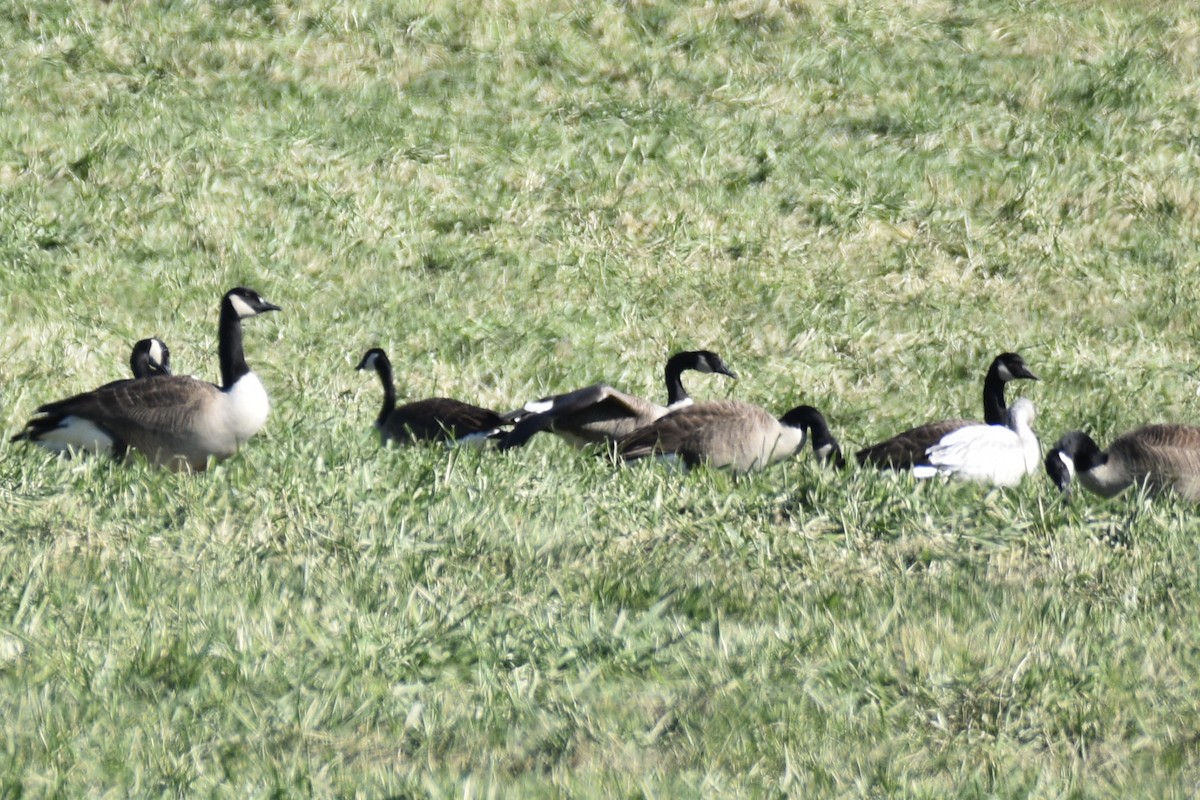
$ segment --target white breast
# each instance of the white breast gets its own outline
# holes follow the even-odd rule
[[[263,427],[269,412],[269,398],[258,376],[252,372],[248,372],[237,381],[225,394],[225,418],[228,429],[236,441],[237,446],[243,444]]]

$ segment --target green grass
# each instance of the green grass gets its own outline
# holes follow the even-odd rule
[[[676,349],[715,348],[743,378],[691,376],[696,397],[739,397],[782,411],[803,401],[821,407],[848,450],[939,415],[978,415],[981,376],[995,353],[1017,349],[1044,381],[1015,389],[1037,402],[1043,443],[1080,426],[1103,440],[1148,420],[1200,420],[1200,161],[1200,17],[1172,4],[1034,2],[426,3],[96,3],[13,0],[0,11],[0,422],[10,435],[40,403],[122,376],[132,341],[156,333],[170,343],[177,371],[216,379],[216,305],[225,288],[249,284],[285,310],[247,323],[247,354],[275,403],[267,428],[237,457],[198,477],[0,444],[0,796],[432,796],[1189,797],[1200,779],[1200,565],[1194,509],[1170,498],[1060,501],[1043,475],[1007,493],[863,473],[827,474],[805,458],[741,480],[716,471],[617,470],[548,438],[513,454],[381,449],[369,429],[381,398],[376,380],[352,369],[367,346],[388,348],[407,397],[447,394],[499,407],[598,380],[658,397],[663,359]]]

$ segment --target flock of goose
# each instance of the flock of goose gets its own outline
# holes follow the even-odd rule
[[[732,399],[695,403],[683,387],[682,374],[687,370],[738,377],[715,352],[690,350],[670,357],[665,368],[667,404],[659,405],[601,383],[538,400],[504,414],[449,398],[432,398],[398,405],[391,365],[384,351],[375,347],[365,353],[357,369],[376,371],[384,390],[384,404],[374,424],[383,442],[490,442],[505,450],[522,446],[539,432],[552,432],[576,447],[600,445],[617,459],[628,462],[651,457],[678,462],[689,468],[701,464],[748,473],[799,453],[807,442],[820,462],[841,469],[847,462],[822,413],[804,404],[777,418],[758,406]],[[170,373],[169,350],[160,339],[146,339],[135,344],[130,364],[134,376],[39,407],[36,415],[11,441],[29,441],[58,454],[93,452],[123,458],[132,448],[157,466],[198,471],[237,452],[265,423],[270,407],[266,391],[244,357],[242,321],[279,308],[250,289],[237,287],[223,295],[219,319],[221,386]],[[1095,494],[1110,498],[1132,485],[1145,485],[1150,491],[1172,491],[1190,501],[1200,501],[1200,427],[1174,424],[1148,425],[1121,435],[1104,451],[1083,431],[1073,431],[1060,438],[1042,462],[1039,444],[1031,426],[1036,414],[1032,402],[1023,398],[1007,407],[1004,386],[1013,379],[1038,380],[1018,354],[1004,352],[991,363],[983,387],[984,420],[950,419],[919,425],[857,452],[854,459],[863,467],[911,471],[918,479],[940,475],[1004,486],[1015,486],[1042,463],[1054,483],[1066,494],[1075,478]]]

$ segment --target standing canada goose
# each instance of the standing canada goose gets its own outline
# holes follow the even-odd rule
[[[946,435],[928,449],[924,463],[914,466],[913,475],[919,478],[927,478],[939,475],[1009,487],[1018,485],[1024,476],[1035,471],[1040,461],[1040,447],[1031,425],[1036,416],[1035,407],[1030,400],[1021,397],[1007,412],[1007,425],[972,424],[962,427]]]
[[[170,354],[166,344],[159,338],[149,338],[138,341],[133,348],[130,361],[130,367],[134,378],[143,378],[170,375]]]
[[[860,450],[855,455],[859,464],[884,469],[910,469],[924,461],[927,450],[948,434],[961,428],[979,423],[966,419],[949,419],[929,423],[907,430],[888,439]],[[986,375],[983,388],[984,422],[988,425],[1006,425],[1005,383],[1015,379],[1040,380],[1028,368],[1021,356],[1015,353],[1003,353],[994,359]]]
[[[1081,431],[1072,431],[1059,439],[1045,458],[1045,468],[1057,487],[1065,494],[1069,493],[1072,477],[1076,476],[1086,489],[1102,497],[1111,498],[1133,484],[1145,484],[1151,492],[1172,491],[1190,502],[1200,502],[1200,427],[1176,424],[1152,424],[1130,431],[1113,440],[1106,452],[1102,451],[1091,437]]]
[[[760,469],[798,453],[809,437],[818,460],[840,468],[845,465],[841,451],[822,414],[811,406],[797,406],[778,419],[759,406],[735,400],[720,400],[686,406],[662,417],[622,440],[619,453],[624,460],[632,461],[651,456],[679,459],[689,468],[704,463],[742,473]]]
[[[499,447],[504,450],[522,446],[536,433],[548,429],[576,447],[614,443],[673,411],[693,403],[682,383],[681,375],[686,370],[721,374],[737,379],[736,375],[715,352],[703,350],[677,353],[668,360],[665,369],[667,402],[665,406],[622,392],[609,385],[601,383],[529,403],[523,408],[528,415],[521,418]],[[510,419],[522,412],[513,412]]]
[[[384,389],[383,406],[374,424],[379,433],[383,444],[393,441],[404,444],[420,441],[465,442],[479,442],[498,436],[505,421],[494,411],[452,399],[439,397],[420,400],[397,406],[392,367],[386,354],[381,348],[372,348],[366,352],[358,365],[357,370],[376,370]]]
[[[265,424],[270,402],[260,379],[248,368],[243,351],[242,320],[280,308],[264,300],[256,291],[239,287],[226,292],[221,302],[219,324],[219,356],[222,379],[221,387],[191,377],[167,375],[153,378],[117,381],[88,392],[39,407],[37,416],[11,441],[28,440],[56,453],[89,451],[123,457],[130,448],[139,451],[153,464],[174,469],[187,468],[204,470],[210,458],[220,460],[230,456]]]

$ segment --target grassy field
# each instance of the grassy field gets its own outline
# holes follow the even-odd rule
[[[369,428],[382,398],[376,379],[352,368],[367,346],[388,348],[406,397],[446,394],[498,407],[599,380],[658,398],[664,357],[677,349],[714,348],[742,378],[690,376],[694,396],[749,399],[781,412],[803,401],[823,409],[847,450],[938,416],[979,415],[982,374],[995,353],[1019,350],[1043,382],[1013,387],[1037,403],[1043,445],[1080,426],[1102,441],[1147,420],[1200,421],[1200,16],[1175,3],[983,2],[382,2],[8,2],[0,10],[0,416],[6,441],[41,403],[122,376],[133,340],[157,333],[171,345],[176,371],[216,379],[216,305],[225,288],[248,284],[285,310],[247,323],[246,351],[275,405],[265,430],[237,457],[198,477],[93,459],[58,461],[33,448],[0,443],[0,796],[879,797],[1193,797],[1200,782],[1200,531],[1193,509],[1169,498],[1059,499],[1044,475],[1011,492],[817,468],[809,456],[742,480],[709,469],[682,476],[648,466],[619,470],[548,437],[514,453],[380,448]]]

